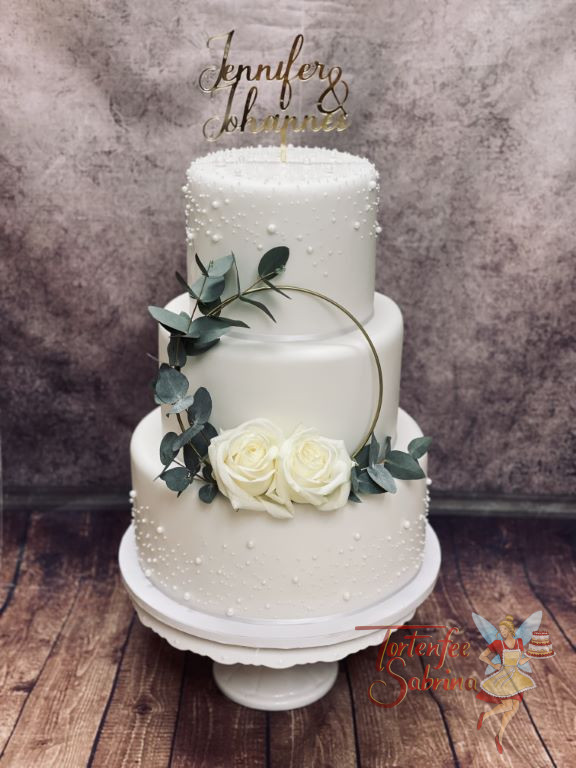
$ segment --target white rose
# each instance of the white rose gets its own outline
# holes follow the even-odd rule
[[[219,489],[230,501],[234,509],[263,510],[276,517],[291,517],[293,513],[289,496],[279,494],[276,485],[276,470],[280,446],[284,437],[278,427],[266,419],[255,419],[246,422],[233,429],[226,430],[211,440],[208,451],[213,473]]]
[[[279,494],[290,497],[293,502],[307,503],[326,511],[340,508],[346,504],[350,491],[350,473],[354,464],[347,451],[343,441],[320,436],[315,430],[299,426],[292,435],[282,445],[279,453],[277,486]]]

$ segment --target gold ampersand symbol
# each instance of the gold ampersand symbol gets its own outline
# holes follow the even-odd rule
[[[333,114],[340,111],[345,118],[348,115],[344,106],[349,94],[349,88],[347,82],[342,79],[342,69],[339,67],[332,67],[328,73],[328,85],[319,98],[317,104],[318,110],[324,114]],[[331,96],[334,98],[335,104],[331,109],[325,105],[326,99]],[[340,85],[343,90],[343,95],[339,97],[336,87]]]

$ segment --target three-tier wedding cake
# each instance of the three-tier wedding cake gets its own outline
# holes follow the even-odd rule
[[[413,579],[423,560],[428,495],[422,433],[412,418],[399,408],[403,323],[400,308],[388,297],[374,292],[379,178],[369,160],[332,149],[290,147],[283,162],[276,147],[221,150],[193,161],[188,170],[185,192],[188,259],[187,290],[157,315],[161,369],[190,384],[189,391],[158,399],[159,406],[136,427],[131,444],[133,518],[140,566],[152,584],[177,602],[210,614],[256,620],[294,620],[347,612],[381,601]],[[203,471],[195,464],[201,393],[204,400],[209,392],[212,427],[206,436]],[[269,278],[261,279],[260,259],[270,252],[290,254]],[[234,323],[225,334],[213,333],[214,318],[232,315],[232,303],[222,310],[213,307],[234,298]],[[212,319],[211,336],[200,339],[189,331],[200,315]],[[189,472],[185,489],[168,482],[166,466],[174,458],[178,482]],[[418,476],[398,459],[410,450],[423,471]],[[198,283],[214,288],[198,305]],[[240,295],[239,285],[261,289]],[[186,459],[182,443],[192,435]],[[197,398],[196,412],[183,410]]]

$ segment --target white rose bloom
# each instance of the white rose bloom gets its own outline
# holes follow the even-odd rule
[[[343,441],[320,436],[314,429],[299,426],[291,436],[282,444],[279,455],[277,488],[281,495],[288,495],[293,502],[307,503],[326,511],[340,508],[346,504],[350,491],[350,473],[354,464],[347,451]]]
[[[213,473],[219,489],[230,501],[234,509],[263,510],[276,517],[289,517],[293,515],[291,502],[289,496],[280,494],[276,486],[276,471],[279,452],[284,436],[277,426],[265,419],[256,419],[246,422],[233,429],[226,430],[211,440],[208,451]]]

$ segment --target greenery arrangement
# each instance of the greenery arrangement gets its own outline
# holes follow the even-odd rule
[[[168,414],[176,417],[180,431],[167,432],[161,442],[159,455],[164,469],[159,476],[178,496],[197,479],[202,482],[198,498],[209,504],[218,493],[218,487],[210,461],[208,451],[211,441],[219,434],[211,422],[212,404],[210,395],[204,387],[198,388],[193,395],[188,395],[190,383],[182,370],[188,358],[200,355],[218,344],[222,336],[234,327],[249,327],[245,322],[221,315],[224,309],[238,300],[263,312],[275,323],[271,310],[251,295],[270,289],[289,299],[288,295],[272,281],[284,271],[289,255],[288,247],[280,246],[267,251],[258,264],[258,279],[244,291],[241,287],[235,257],[230,254],[204,265],[196,254],[196,261],[201,275],[191,287],[178,272],[175,277],[195,302],[192,313],[175,313],[160,307],[149,306],[149,313],[171,334],[167,352],[169,362],[161,364],[153,385],[155,403],[169,407]],[[354,464],[350,473],[350,501],[360,502],[362,494],[396,493],[395,479],[409,480],[422,478],[426,475],[417,461],[427,452],[431,442],[431,437],[418,437],[410,443],[407,452],[391,449],[391,438],[387,436],[381,445],[372,432],[371,437],[353,457]],[[221,299],[228,274],[233,275],[235,290],[229,298]]]
[[[211,397],[205,388],[200,387],[192,396],[188,395],[190,381],[181,371],[188,358],[201,354],[216,345],[231,327],[249,327],[245,322],[221,316],[222,309],[237,300],[248,304],[262,311],[275,323],[275,318],[265,304],[248,295],[256,289],[265,286],[290,298],[270,282],[283,271],[289,256],[289,249],[282,245],[267,251],[258,264],[258,279],[246,290],[241,289],[235,257],[231,254],[210,262],[206,267],[196,254],[196,262],[202,275],[191,287],[177,271],[175,276],[195,302],[191,316],[184,312],[177,314],[160,307],[149,306],[151,316],[171,333],[167,353],[170,364],[162,364],[153,385],[155,402],[160,405],[170,405],[169,414],[175,414],[181,432],[167,432],[160,445],[160,458],[164,468],[159,477],[165,481],[168,487],[179,495],[196,479],[204,481],[199,492],[200,499],[209,504],[216,496],[218,489],[208,457],[208,449],[211,439],[219,433],[209,421],[212,409]],[[228,272],[233,272],[237,290],[229,299],[221,300]],[[183,464],[177,457],[182,449]],[[183,421],[185,412],[188,425]],[[197,311],[201,316],[195,317]]]
[[[355,502],[360,502],[359,494],[379,494],[387,492],[395,493],[397,489],[394,478],[407,480],[424,478],[425,474],[417,460],[426,454],[432,441],[431,437],[426,436],[416,438],[409,443],[407,452],[396,450],[391,450],[391,439],[388,435],[380,445],[374,434],[370,440],[354,458],[356,463],[351,472],[351,488],[349,500]]]

